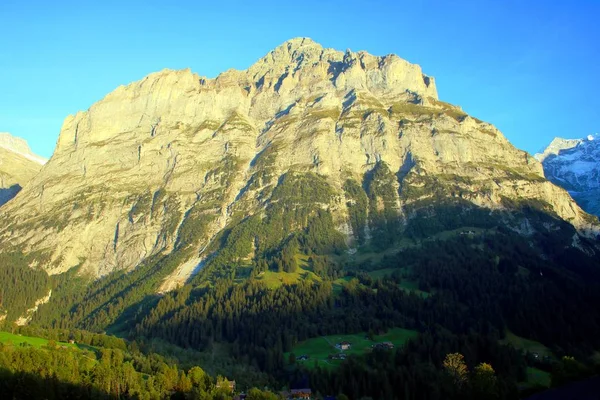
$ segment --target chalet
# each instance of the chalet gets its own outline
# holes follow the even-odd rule
[[[344,341],[336,344],[336,348],[340,349],[341,350],[349,350],[351,347],[351,343],[346,341]]]
[[[293,389],[290,391],[288,399],[303,399],[308,400],[312,399],[312,393],[311,389],[305,388],[303,389]]]
[[[307,355],[301,355],[296,358],[297,361],[305,361],[309,359],[309,356]]]
[[[332,360],[345,360],[346,358],[346,354],[342,353],[336,353],[338,354],[333,354],[329,355],[329,358]]]
[[[394,344],[388,341],[389,342],[377,343],[371,346],[375,349],[386,350],[392,349],[394,348]]]

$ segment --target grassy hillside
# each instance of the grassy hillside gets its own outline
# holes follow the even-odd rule
[[[276,288],[282,285],[291,285],[303,281],[321,281],[322,279],[317,275],[310,271],[300,268],[296,271],[291,273],[285,272],[265,271],[260,273],[257,277],[256,280],[261,282],[271,289]]]
[[[408,340],[418,337],[417,331],[398,328],[394,328],[382,335],[377,335],[371,340],[367,338],[367,333],[363,332],[355,334],[341,335],[332,335],[313,338],[297,344],[291,351],[285,354],[285,359],[288,360],[291,353],[295,355],[296,359],[302,355],[308,356],[308,360],[297,360],[296,362],[307,367],[311,368],[315,366],[315,362],[322,367],[331,368],[338,365],[343,361],[329,359],[330,355],[342,354],[351,355],[362,355],[372,350],[372,346],[377,343],[390,342],[396,347],[403,346]],[[335,347],[336,344],[344,341],[350,342],[352,344],[350,349],[344,351]]]
[[[15,345],[26,344],[30,345],[34,347],[39,348],[47,345],[49,341],[46,339],[35,337],[26,336],[4,332],[0,331],[0,343],[11,343]],[[76,344],[67,343],[63,342],[56,343],[60,346],[65,346],[73,348],[79,348]]]
[[[501,342],[503,344],[508,344],[520,350],[532,353],[537,353],[541,357],[553,357],[551,350],[539,342],[518,336],[508,330],[505,337]]]
[[[537,368],[531,367],[527,367],[526,371],[527,373],[527,377],[526,386],[532,387],[539,386],[546,387],[550,387],[551,383],[551,374],[545,371],[543,371]]]

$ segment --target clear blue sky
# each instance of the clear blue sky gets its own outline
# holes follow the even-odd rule
[[[494,124],[518,147],[534,153],[556,136],[580,137],[600,130],[600,22],[600,0],[549,1],[543,0],[402,1],[398,0],[340,1],[315,0],[295,1],[105,1],[48,1],[0,0],[0,131],[7,131],[27,139],[35,152],[45,156],[51,155],[65,116],[85,109],[121,84],[126,84],[165,67],[176,69],[189,67],[195,72],[212,78],[228,68],[245,69],[281,42],[293,37],[308,36],[325,46],[340,49],[365,50],[377,56],[392,53],[422,66],[425,73],[436,77],[440,99],[462,106],[470,114]]]

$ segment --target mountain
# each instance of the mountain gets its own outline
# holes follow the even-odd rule
[[[597,232],[597,228],[565,192],[544,179],[541,165],[525,152],[514,148],[494,126],[467,115],[459,108],[438,100],[434,78],[424,75],[419,67],[392,55],[377,57],[364,52],[327,50],[308,38],[297,38],[282,44],[245,71],[230,70],[210,80],[186,70],[164,70],[116,90],[90,108],[65,119],[53,157],[17,200],[6,207],[0,215],[4,222],[1,237],[15,248],[38,254],[38,261],[49,274],[62,273],[74,267],[100,277],[116,270],[131,270],[154,255],[186,251],[178,268],[165,282],[164,291],[185,282],[216,249],[221,234],[249,216],[264,218],[277,195],[288,189],[293,196],[313,196],[306,213],[327,212],[331,226],[350,247],[373,234],[367,213],[398,213],[400,220],[411,219],[411,207],[437,196],[499,211],[513,203],[534,202],[575,226],[582,233]],[[380,193],[373,192],[368,208],[358,209],[349,188],[361,188],[377,170],[386,182]],[[269,248],[272,244],[254,243],[246,255]],[[279,235],[306,228],[306,218]],[[292,193],[306,185],[306,193]]]
[[[7,133],[0,132],[0,206],[1,206],[16,196],[17,194],[27,182],[40,171],[43,165],[47,160],[32,153],[26,141],[20,138],[15,137]]]
[[[2,286],[0,316],[5,324],[17,321],[67,337],[76,329],[117,334],[131,340],[132,350],[158,350],[203,362],[201,367],[235,379],[241,386],[308,387],[322,394],[346,393],[349,398],[432,398],[518,398],[518,383],[527,378],[527,367],[548,371],[567,353],[587,363],[600,348],[600,251],[598,219],[584,212],[565,190],[546,180],[541,162],[515,147],[492,125],[466,114],[461,108],[439,100],[434,79],[395,55],[379,57],[362,52],[328,50],[309,39],[297,38],[282,44],[244,71],[229,70],[211,80],[188,71],[165,70],[115,90],[87,110],[66,118],[51,160],[0,213],[0,280]],[[447,356],[490,371],[499,396],[463,392],[480,389],[475,382],[455,388],[445,372]],[[540,358],[513,349],[526,343],[546,351]],[[339,358],[338,340],[352,342],[347,361]],[[132,363],[146,375],[155,371],[134,358]],[[176,372],[171,383],[155,381],[165,389],[179,385]],[[584,371],[578,365],[561,367],[563,371]]]
[[[583,139],[569,139],[555,138],[543,152],[535,155],[536,159],[542,163],[545,175],[549,180],[567,190],[579,205],[590,214],[600,215],[600,159],[600,135],[589,135]]]

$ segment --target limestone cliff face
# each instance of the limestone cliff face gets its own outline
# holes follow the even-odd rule
[[[352,237],[342,185],[350,177],[360,181],[378,162],[385,162],[398,178],[394,185],[398,212],[413,202],[433,197],[432,185],[449,197],[458,197],[489,208],[505,208],[505,199],[532,199],[544,202],[551,210],[584,232],[594,232],[598,229],[564,191],[544,179],[541,164],[527,154],[513,147],[494,126],[470,117],[459,108],[438,100],[434,79],[423,74],[420,67],[394,56],[376,57],[363,52],[341,52],[323,48],[309,39],[301,38],[284,43],[244,71],[230,70],[213,79],[206,79],[187,70],[157,72],[129,85],[120,87],[90,108],[65,120],[53,157],[16,200],[1,210],[1,241],[28,252],[40,251],[40,264],[51,273],[59,273],[78,265],[99,277],[116,269],[132,269],[151,255],[181,249],[183,243],[194,248],[189,271],[206,256],[204,250],[232,218],[258,213],[268,201],[264,189],[276,185],[280,176],[289,171],[320,173],[340,193],[337,199],[323,206],[332,213],[338,227]],[[204,221],[191,227],[190,220]]]
[[[32,153],[26,141],[20,138],[15,137],[7,133],[0,133],[0,206],[4,204],[16,196],[24,185],[32,179],[41,169],[46,160]]]

